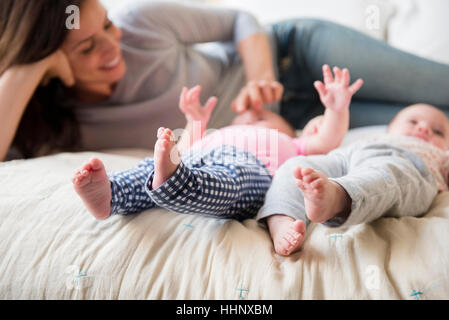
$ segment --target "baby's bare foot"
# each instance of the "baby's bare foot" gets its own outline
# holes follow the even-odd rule
[[[323,173],[309,168],[305,168],[298,167],[294,171],[297,186],[302,190],[304,196],[306,213],[309,219],[313,222],[323,223],[333,218],[338,214],[350,208],[351,200],[345,190],[339,184],[329,180]]]
[[[267,218],[267,222],[269,229],[273,242],[276,253],[283,256],[287,256],[299,250],[304,240],[305,234],[305,223],[300,220],[296,220],[288,216],[284,215],[272,215]]]
[[[169,178],[174,174],[178,167],[180,162],[180,158],[179,153],[177,149],[176,144],[173,138],[173,132],[169,129],[163,128],[158,129],[158,139],[155,145],[154,156],[154,167],[155,165],[152,187],[154,189],[158,188],[161,185]]]
[[[98,219],[105,219],[110,215],[111,205],[111,191],[110,182],[103,164],[102,161],[97,158],[92,158],[91,160],[84,164],[82,168],[76,172],[72,180],[76,192],[79,195],[89,211]]]

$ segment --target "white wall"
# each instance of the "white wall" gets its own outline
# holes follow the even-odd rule
[[[262,23],[269,23],[288,18],[307,17],[321,18],[336,22],[356,29],[378,39],[384,40],[396,47],[423,57],[449,64],[449,37],[447,33],[449,29],[449,0],[176,0],[187,2],[191,1],[208,3],[213,5],[237,8],[252,12]],[[100,0],[108,7],[113,6],[118,3],[123,4],[123,0]],[[140,1],[156,1],[154,0],[136,0]]]

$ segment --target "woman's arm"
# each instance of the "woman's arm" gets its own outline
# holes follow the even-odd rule
[[[156,35],[167,41],[174,41],[179,44],[192,45],[200,43],[215,42],[232,42],[237,47],[241,40],[253,34],[261,33],[265,33],[265,30],[254,16],[244,11],[202,4],[155,1],[143,1],[130,3],[118,10],[111,13],[111,19],[116,21],[119,27],[131,27],[142,32],[151,33],[156,39]],[[141,46],[154,45],[151,43],[140,43]]]
[[[242,40],[238,46],[238,50],[243,62],[247,81],[256,81],[261,80],[272,81],[276,80],[272,63],[272,55],[268,37],[264,34],[253,34]]]
[[[14,137],[22,116],[29,101],[44,75],[46,71],[45,65],[41,63],[37,63],[32,65],[19,66],[15,66],[7,70],[0,78],[0,161],[4,161]]]
[[[253,34],[242,40],[238,46],[238,50],[243,62],[246,78],[248,83],[240,92],[238,96],[234,101],[232,106],[235,111],[240,113],[251,108],[257,110],[262,109],[263,105],[279,101],[283,93],[283,86],[276,81],[273,65],[273,60],[269,40],[265,34]]]
[[[245,71],[247,83],[233,103],[234,110],[240,112],[250,108],[258,110],[265,104],[269,104],[280,100],[283,93],[283,86],[276,81],[270,44],[265,29],[253,15],[244,11],[197,4],[183,4],[168,2],[140,2],[128,7],[125,11],[117,12],[118,25],[131,26],[147,33],[151,31],[152,41],[145,41],[138,44],[144,47],[151,46],[158,49],[174,45],[191,45],[209,42],[220,42],[233,43],[242,59]]]
[[[14,66],[6,70],[0,77],[0,161],[4,161],[15,135],[23,114],[30,100],[38,86],[42,82],[47,83],[51,77],[60,77],[66,85],[72,85],[74,81],[70,69],[68,62],[63,54],[58,52],[36,63],[26,65]]]

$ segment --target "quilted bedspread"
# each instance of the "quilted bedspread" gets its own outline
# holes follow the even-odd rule
[[[100,222],[91,216],[73,190],[71,178],[76,169],[93,154],[103,159],[109,170],[125,169],[139,162],[141,158],[128,155],[89,153],[64,153],[41,158],[0,163],[0,299],[262,299],[449,299],[449,192],[440,194],[427,214],[419,218],[383,218],[370,224],[364,224],[342,229],[331,229],[318,224],[311,224],[302,250],[288,258],[276,255],[267,229],[252,219],[241,222],[183,214],[175,214],[162,209],[155,209],[127,216],[116,216]]]

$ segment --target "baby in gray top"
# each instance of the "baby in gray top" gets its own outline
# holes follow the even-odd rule
[[[266,221],[277,253],[281,255],[289,255],[299,250],[306,236],[306,225],[310,222],[322,223],[330,227],[343,227],[372,221],[383,216],[399,217],[404,216],[419,216],[427,211],[439,191],[448,189],[449,159],[448,155],[449,141],[449,120],[443,112],[431,105],[418,104],[407,107],[397,114],[388,127],[387,134],[361,141],[347,147],[334,150],[327,155],[301,156],[289,159],[278,169],[266,197],[264,205],[258,215],[258,220]]]

